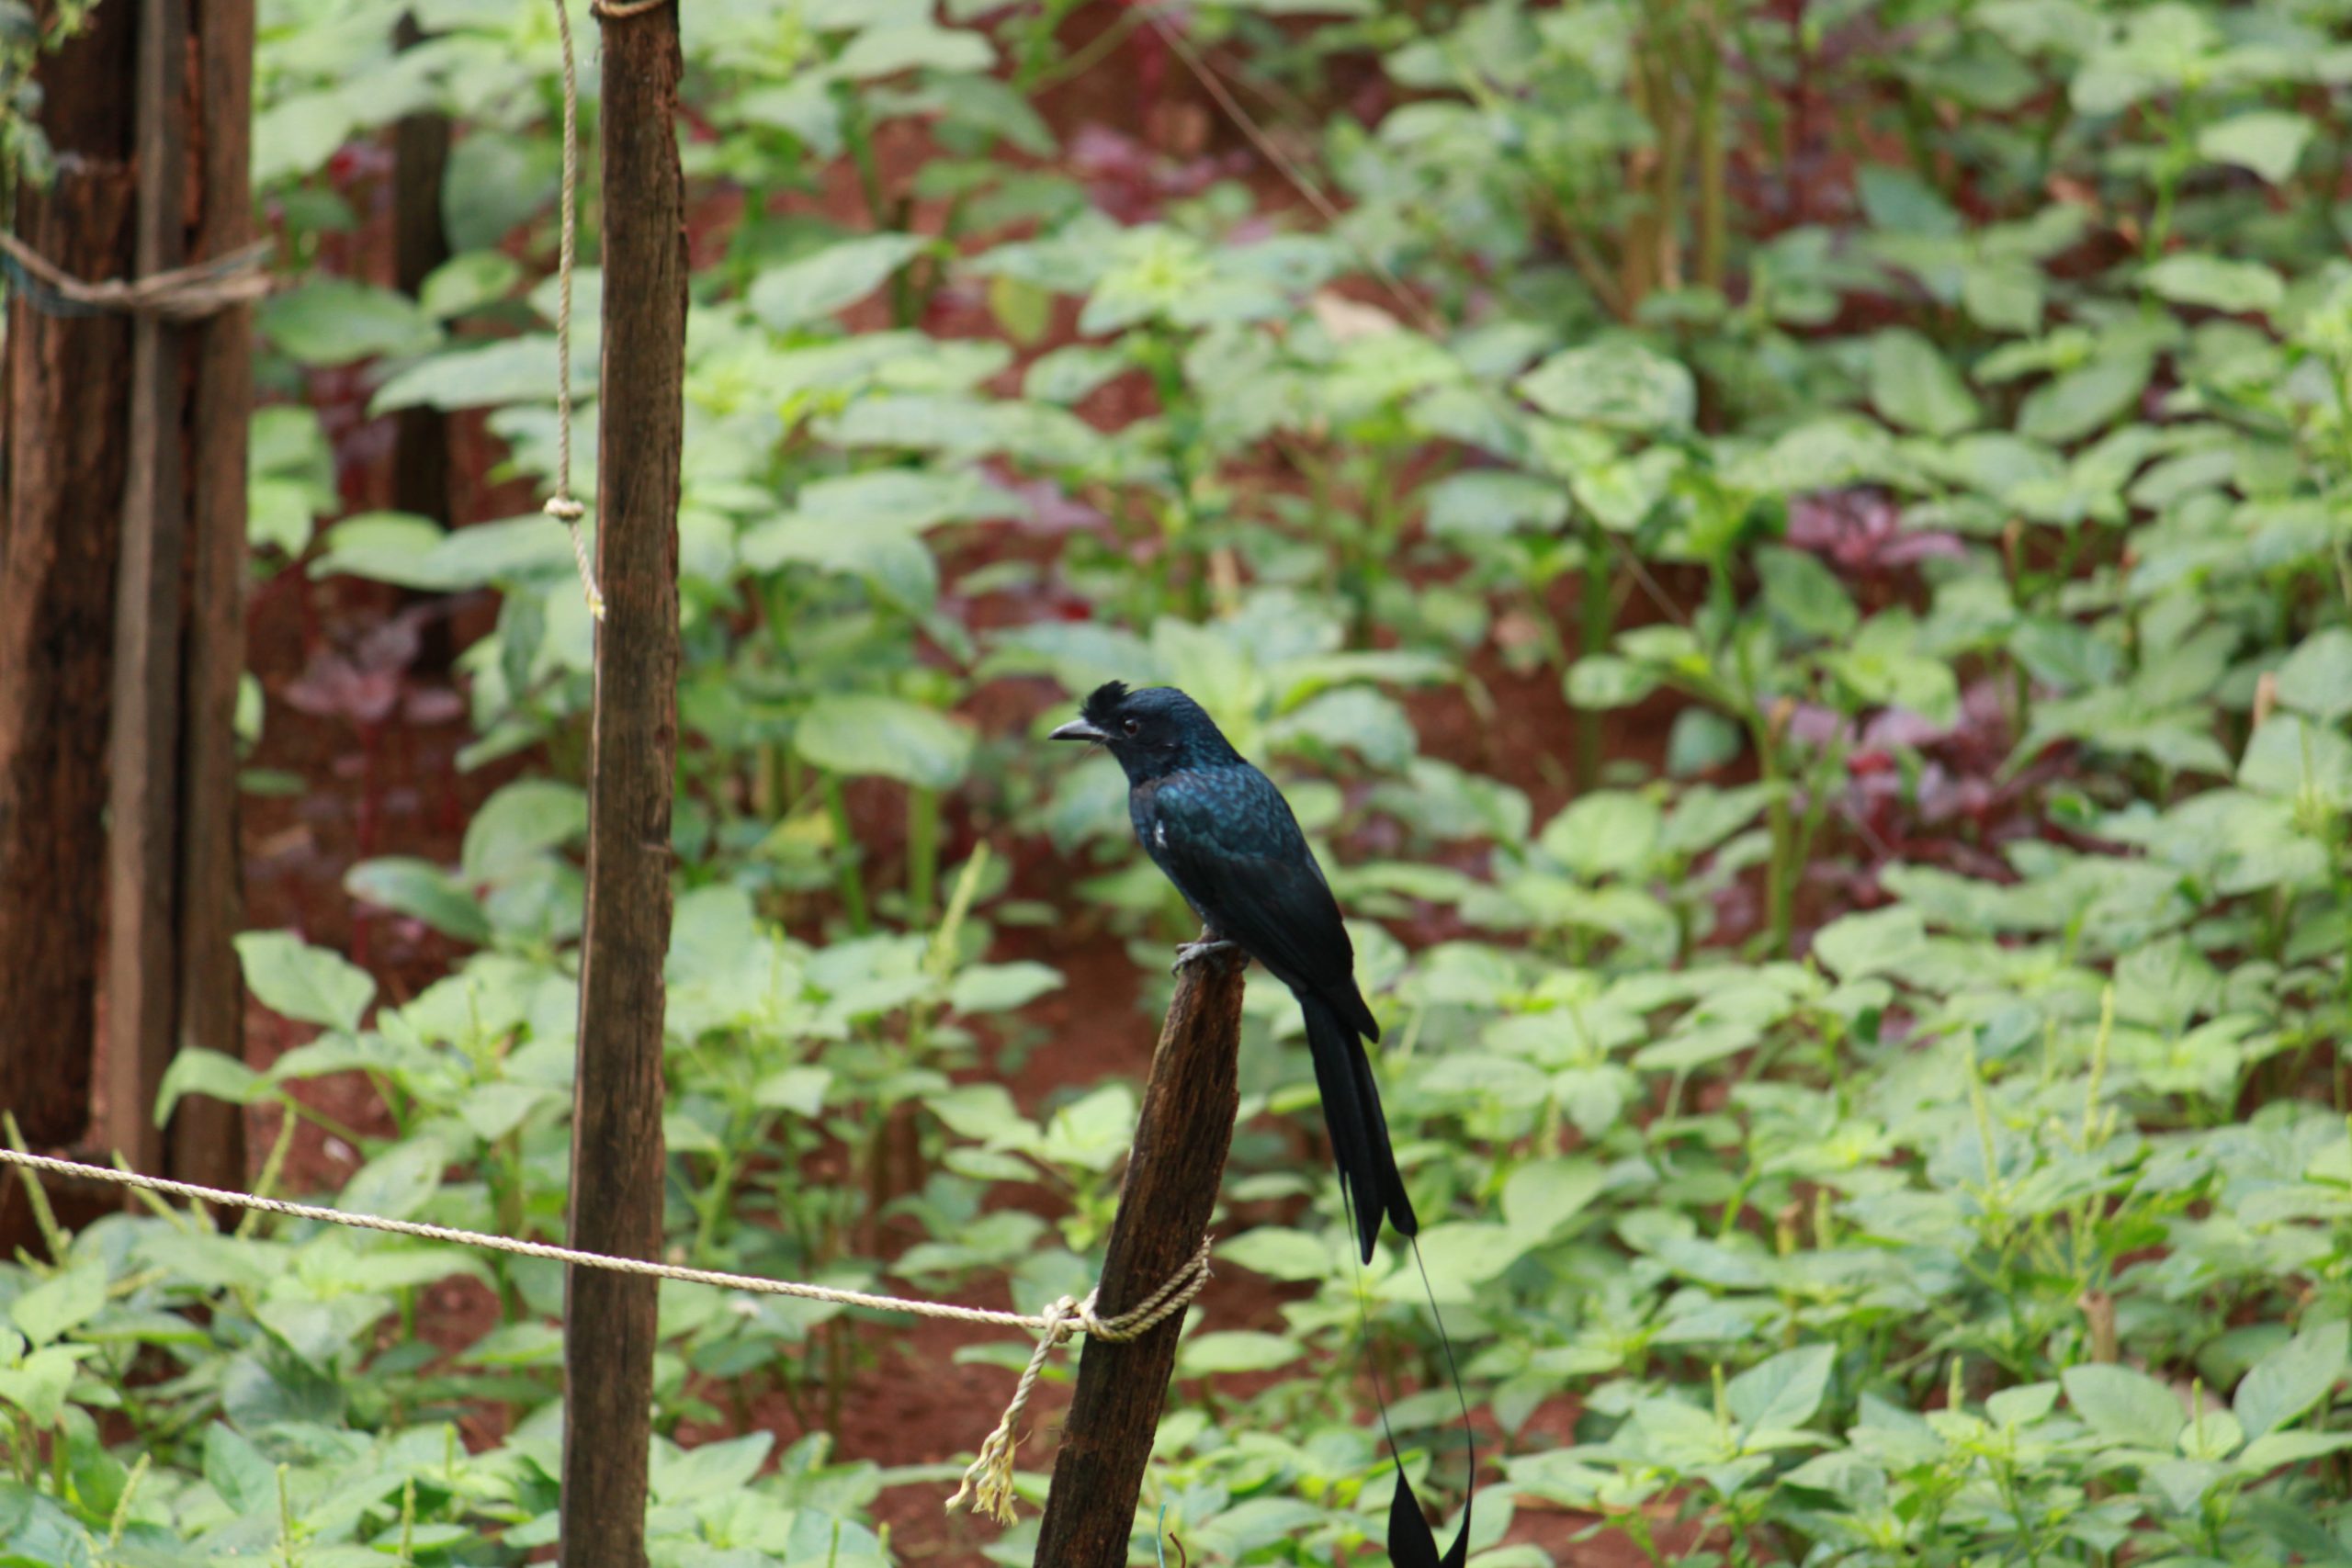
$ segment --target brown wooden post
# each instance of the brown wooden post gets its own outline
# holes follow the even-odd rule
[[[242,304],[209,317],[191,331],[192,385],[189,448],[189,601],[184,675],[176,1049],[205,1047],[242,1059],[244,1030],[243,987],[232,939],[243,921],[234,711],[244,659],[248,446],[252,401],[252,310]],[[198,185],[194,254],[209,259],[239,251],[254,240],[250,170],[255,0],[198,0],[197,57],[201,160],[192,175]],[[182,1101],[167,1132],[166,1164],[173,1177],[215,1186],[241,1186],[247,1174],[243,1109],[196,1095]]]
[[[7,521],[0,544],[0,1105],[13,1109],[33,1145],[74,1144],[87,1131],[104,881],[104,820],[110,661],[130,386],[130,324],[119,316],[45,316],[21,289],[11,289],[5,351],[10,400]],[[132,118],[137,7],[115,3],[96,7],[86,31],[39,63],[40,122],[60,163],[53,186],[28,186],[17,194],[17,231],[28,245],[68,274],[91,280],[127,277],[133,266]]]
[[[1226,953],[1182,970],[1154,1058],[1098,1291],[1097,1312],[1106,1318],[1130,1309],[1185,1266],[1198,1248],[1214,1209],[1238,1108],[1236,1061],[1243,987],[1241,964]],[[1125,1568],[1141,1486],[1175,1363],[1183,1314],[1175,1315],[1132,1342],[1084,1341],[1072,1403],[1064,1422],[1035,1560],[1052,1568]]]
[[[676,752],[677,583],[687,267],[683,180],[676,130],[681,63],[675,1],[602,28],[603,351],[596,501],[598,578],[608,609],[597,638],[581,1016],[573,1122],[569,1235],[571,1247],[642,1258],[658,1257],[662,1238],[664,975],[672,913],[671,818]],[[564,1431],[560,1525],[566,1568],[642,1568],[657,1303],[655,1280],[575,1269],[567,1274]]]
[[[129,470],[121,499],[122,548],[117,586],[108,798],[107,1005],[108,1096],[107,1143],[141,1170],[157,1171],[163,1164],[163,1137],[153,1120],[153,1091],[169,1063],[176,1028],[176,907],[182,570],[186,529],[183,328],[152,314],[132,321]],[[141,0],[136,121],[137,212],[134,265],[139,276],[178,266],[186,260],[187,16],[185,0]]]

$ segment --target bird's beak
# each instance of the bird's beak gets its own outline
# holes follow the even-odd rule
[[[1082,718],[1069,722],[1051,731],[1048,739],[1054,740],[1074,740],[1101,743],[1107,743],[1111,736],[1092,723]]]

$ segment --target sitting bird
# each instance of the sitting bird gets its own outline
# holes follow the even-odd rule
[[[1114,680],[1097,688],[1082,704],[1080,718],[1052,730],[1051,739],[1102,744],[1120,763],[1128,778],[1130,818],[1141,844],[1204,924],[1201,941],[1181,946],[1175,968],[1236,946],[1289,987],[1299,1002],[1336,1162],[1352,1209],[1363,1260],[1370,1262],[1384,1215],[1408,1239],[1417,1234],[1418,1221],[1396,1166],[1364,1039],[1377,1043],[1381,1032],[1354,979],[1352,949],[1335,898],[1287,803],[1274,784],[1231,746],[1205,710],[1182,692],[1168,686],[1133,689]]]

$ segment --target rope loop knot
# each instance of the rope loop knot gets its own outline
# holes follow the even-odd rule
[[[1097,1314],[1099,1289],[1080,1299],[1066,1294],[1048,1306],[1040,1317],[1041,1337],[997,1427],[989,1434],[946,1507],[967,1506],[1009,1526],[1015,1520],[1013,1461],[1019,1443],[1018,1424],[1052,1350],[1080,1334],[1110,1343],[1132,1342],[1184,1309],[1207,1283],[1213,1237],[1206,1237],[1190,1259],[1136,1307],[1104,1319]]]

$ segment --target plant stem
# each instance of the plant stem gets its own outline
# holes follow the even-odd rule
[[[843,785],[839,776],[829,773],[824,775],[824,796],[832,831],[838,888],[845,914],[855,935],[868,934],[870,925],[861,871],[862,851],[854,836],[848,811]]]
[[[911,786],[908,796],[907,852],[908,923],[911,927],[923,925],[929,921],[934,897],[939,850],[940,800],[937,791],[921,786]]]

